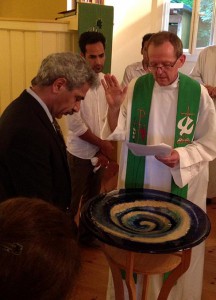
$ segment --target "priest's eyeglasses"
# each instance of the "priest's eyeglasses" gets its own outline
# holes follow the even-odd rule
[[[172,69],[176,64],[179,58],[180,57],[178,57],[175,62],[171,63],[164,63],[163,65],[163,63],[155,65],[156,64],[150,64],[148,65],[148,69],[149,71],[154,73],[155,72],[160,68],[162,72],[164,70],[168,71]]]

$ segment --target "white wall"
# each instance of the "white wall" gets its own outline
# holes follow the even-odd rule
[[[112,73],[121,81],[123,76],[124,70],[127,65],[136,61],[141,61],[142,57],[140,53],[141,43],[143,35],[150,32],[156,32],[162,30],[163,12],[163,4],[166,0],[105,0],[105,5],[110,5],[114,7],[114,26],[113,37],[112,60]],[[185,66],[180,70],[184,73],[188,74],[193,66],[195,62],[186,62]]]

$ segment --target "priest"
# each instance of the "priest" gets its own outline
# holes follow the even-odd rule
[[[149,188],[173,193],[188,199],[199,206],[205,211],[208,180],[208,163],[216,157],[215,137],[216,133],[216,115],[214,105],[206,89],[197,82],[178,71],[186,61],[181,40],[174,33],[163,31],[155,34],[150,38],[147,48],[149,74],[145,75],[133,80],[128,87],[122,89],[114,76],[106,75],[102,83],[104,87],[108,104],[107,120],[103,130],[103,137],[109,140],[124,140],[121,157],[118,184],[118,188]],[[189,269],[178,281],[172,289],[168,298],[170,300],[201,300],[203,273],[205,244],[204,242],[192,249],[191,263]],[[127,141],[134,143],[146,145],[157,145],[163,142],[173,148],[168,156],[135,156],[127,147]],[[163,282],[163,275],[151,276],[147,299],[156,300]],[[112,288],[108,288],[107,299],[112,299]],[[127,291],[125,297],[127,299]]]

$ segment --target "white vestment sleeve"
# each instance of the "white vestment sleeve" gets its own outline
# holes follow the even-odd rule
[[[126,132],[126,125],[125,127],[126,121],[126,111],[124,105],[122,105],[120,109],[117,126],[113,132],[111,132],[108,122],[107,117],[102,130],[102,139],[117,141],[121,141],[125,140]]]

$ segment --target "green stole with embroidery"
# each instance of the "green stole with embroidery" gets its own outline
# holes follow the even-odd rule
[[[201,88],[199,83],[187,76],[179,72],[179,88],[176,121],[174,148],[185,146],[193,141],[199,108],[200,100]],[[129,142],[146,145],[147,141],[147,137],[149,117],[152,96],[154,84],[154,79],[151,73],[138,78],[135,84],[134,88],[131,113],[131,122]],[[125,187],[128,188],[143,188],[144,184],[145,168],[145,157],[132,155],[134,154],[128,149],[128,155],[126,172]],[[188,186],[181,188],[178,187],[172,178],[171,193],[175,194],[182,197],[187,198],[187,194]]]

